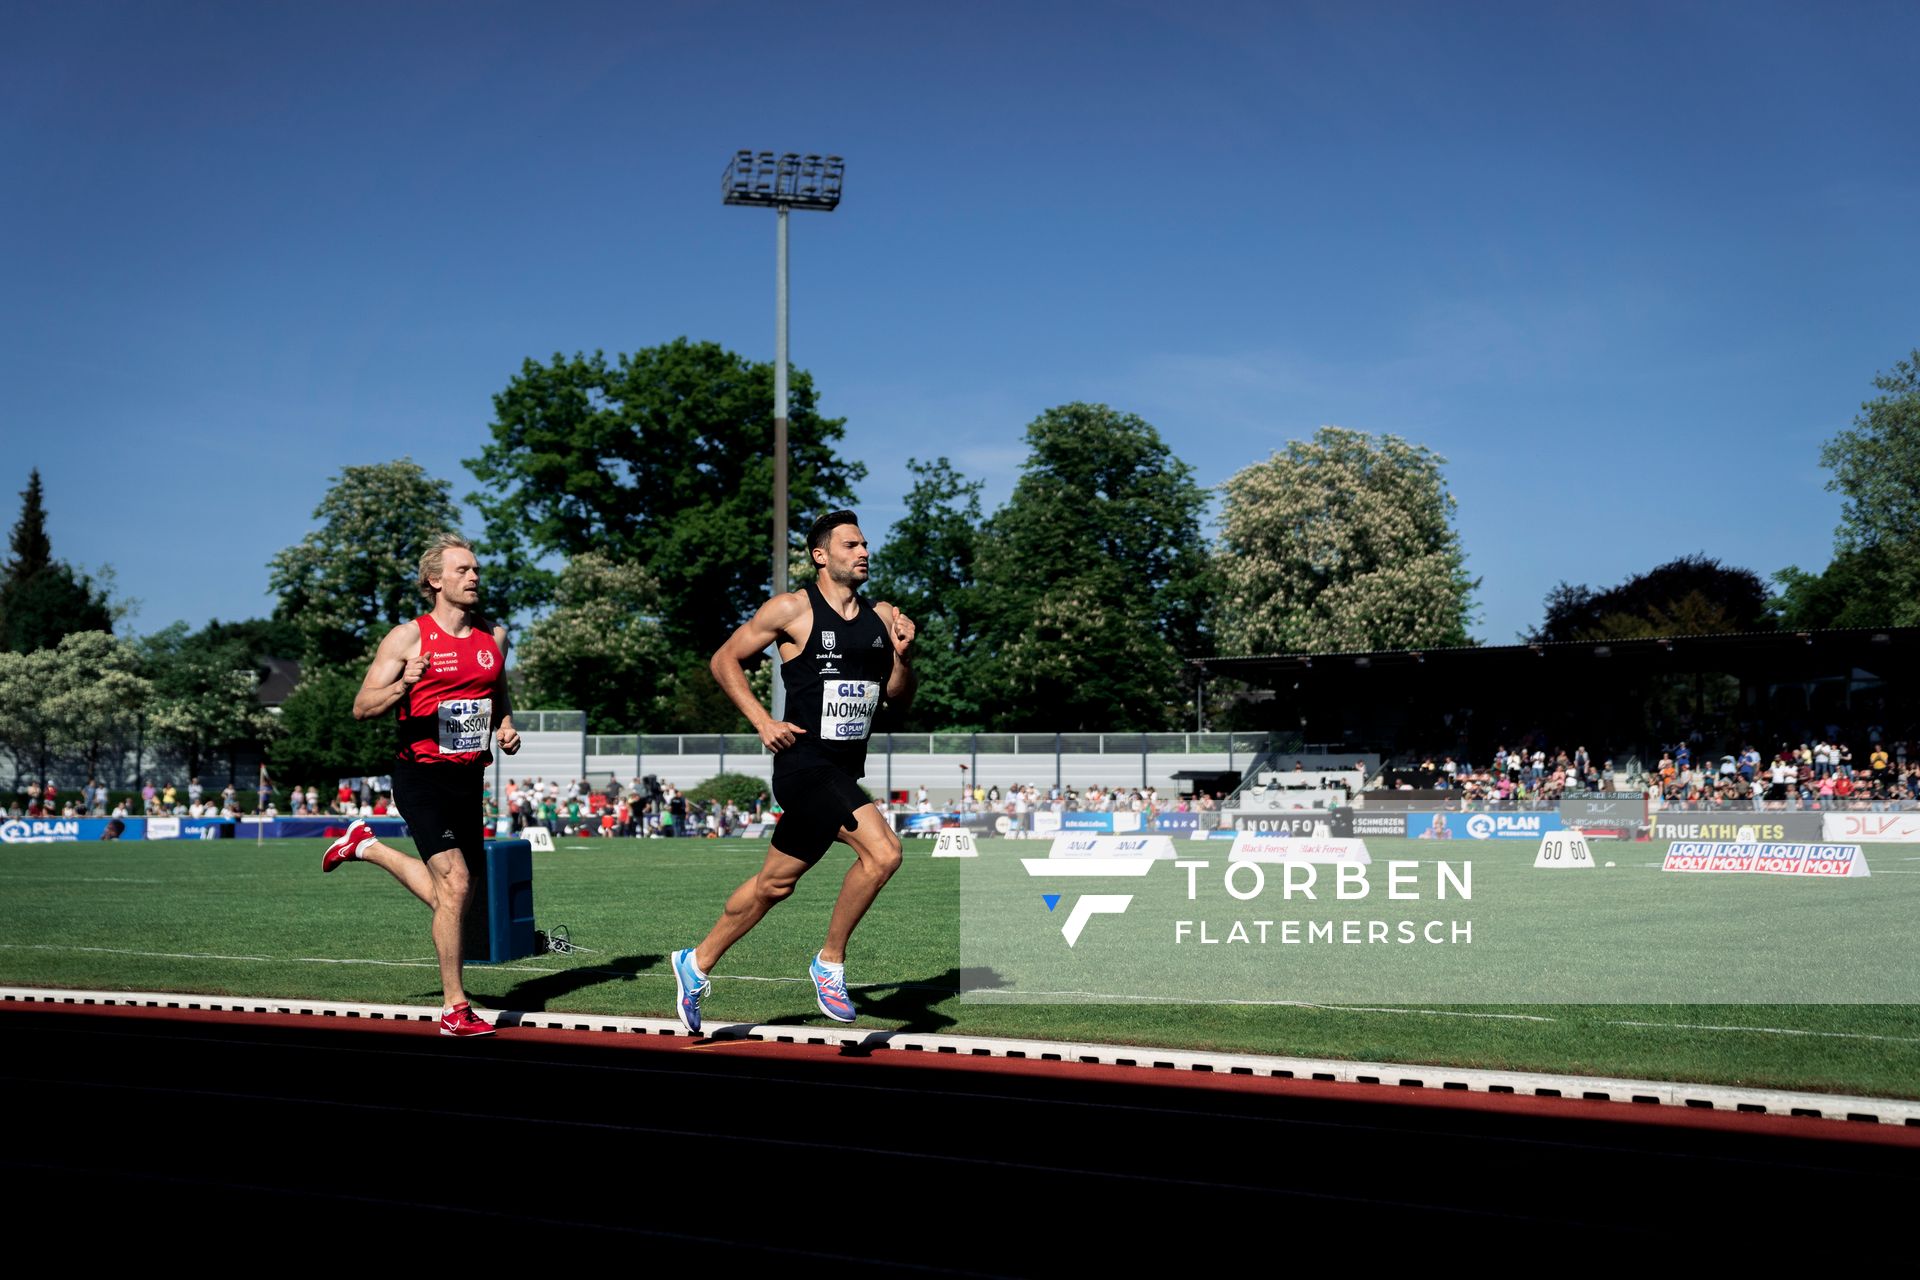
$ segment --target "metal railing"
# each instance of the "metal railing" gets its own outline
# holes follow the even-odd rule
[[[1244,757],[1291,749],[1269,733],[1183,733],[951,733],[875,734],[869,749],[904,754],[1017,754],[1041,756],[1060,754],[1139,755],[1145,753],[1216,754]],[[749,755],[765,751],[758,737],[750,734],[684,734],[676,735],[588,735],[587,754],[593,756]],[[580,715],[573,712],[535,712],[529,716]]]

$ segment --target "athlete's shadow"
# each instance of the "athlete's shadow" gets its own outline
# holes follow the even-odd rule
[[[902,1024],[896,1031],[871,1031],[860,1044],[843,1047],[843,1054],[863,1054],[883,1045],[894,1035],[906,1033],[935,1033],[957,1026],[957,1020],[938,1007],[958,998],[962,990],[981,990],[1004,986],[1003,980],[992,969],[950,969],[938,975],[893,984],[855,985],[849,988],[857,1018],[896,1021]],[[767,1020],[769,1025],[813,1025],[822,1020],[817,1015],[791,1015]]]
[[[524,1012],[544,1012],[552,1000],[568,996],[587,988],[611,982],[632,982],[642,973],[663,963],[665,957],[659,954],[621,956],[605,962],[558,971],[521,981],[498,998],[501,1006]]]

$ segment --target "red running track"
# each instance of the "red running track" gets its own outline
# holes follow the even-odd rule
[[[15,1221],[194,1233],[262,1248],[348,1232],[355,1246],[418,1247],[440,1233],[479,1233],[488,1257],[572,1247],[640,1249],[647,1259],[766,1259],[806,1268],[1037,1275],[1104,1262],[1133,1272],[1170,1250],[1186,1264],[1275,1241],[1300,1222],[1364,1250],[1435,1258],[1467,1240],[1582,1244],[1583,1249],[1697,1243],[1735,1222],[1751,1243],[1756,1206],[1795,1186],[1861,1224],[1902,1221],[1920,1186],[1916,1129],[1625,1104],[892,1051],[863,1055],[827,1046],[516,1028],[482,1042],[441,1039],[432,1024],[182,1010],[0,1006],[0,1079],[13,1113],[0,1171]]]

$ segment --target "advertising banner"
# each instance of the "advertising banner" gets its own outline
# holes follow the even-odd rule
[[[1647,818],[1647,796],[1643,791],[1617,791],[1613,792],[1569,792],[1562,796],[1559,808],[1561,820],[1565,827],[1580,829],[1637,830],[1645,825]]]
[[[1061,814],[1061,830],[1080,831],[1109,832],[1114,831],[1113,814],[1099,811],[1071,811]]]
[[[1404,838],[1409,835],[1410,824],[1429,822],[1428,818],[1401,812],[1388,812],[1352,810],[1336,811],[1332,825],[1332,832],[1337,837],[1381,837]]]
[[[106,833],[109,823],[118,821],[124,826],[120,839],[142,839],[146,820],[137,818],[118,819],[104,818],[21,818],[0,820],[0,843],[57,843],[101,840]]]
[[[1329,836],[1331,832],[1330,813],[1266,814],[1237,811],[1232,814],[1232,826],[1235,831],[1308,837],[1313,836]]]
[[[1871,875],[1860,845],[1839,846],[1816,844],[1741,844],[1710,842],[1675,842],[1668,850],[1662,870],[1695,873],[1790,875],[1823,878],[1863,878]]]
[[[1656,840],[1677,840],[1744,843],[1816,842],[1824,838],[1823,815],[1812,813],[1698,812],[1669,811],[1653,814],[1652,838]]]
[[[1197,829],[1200,823],[1200,815],[1195,812],[1162,812],[1154,816],[1154,828],[1159,831],[1184,834]]]
[[[1242,831],[1235,839],[1230,857],[1234,861],[1280,862],[1345,863],[1371,864],[1372,859],[1363,841],[1354,839],[1278,837]]]
[[[1550,812],[1487,812],[1408,815],[1408,834],[1421,839],[1521,839],[1537,841],[1542,834],[1564,828],[1559,816]]]
[[[1842,812],[1822,815],[1823,821],[1822,835],[1825,840],[1838,842],[1871,842],[1920,843],[1920,812]]]

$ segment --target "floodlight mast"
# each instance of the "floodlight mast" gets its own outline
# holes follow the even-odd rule
[[[776,209],[777,217],[776,286],[776,334],[772,559],[772,585],[775,596],[788,590],[788,274],[788,213],[791,208],[832,212],[840,200],[845,162],[838,156],[807,154],[738,151],[723,174],[723,204]],[[772,714],[777,721],[785,718],[784,682],[776,678],[772,683]],[[778,644],[769,647],[770,658],[778,668]]]

